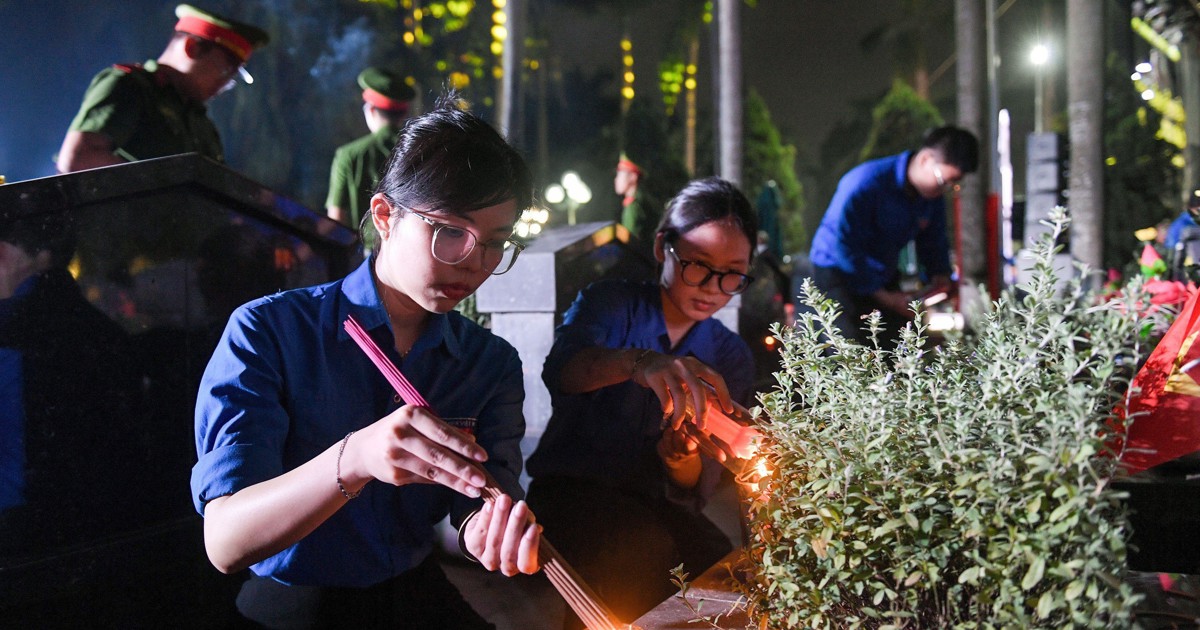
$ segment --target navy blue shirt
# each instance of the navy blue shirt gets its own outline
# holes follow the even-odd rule
[[[26,459],[25,454],[25,421],[23,387],[23,368],[22,353],[16,348],[0,347],[0,511],[24,504]],[[10,298],[0,300],[0,329],[12,319],[17,302],[30,293],[37,277],[32,275],[19,285]]]
[[[671,347],[663,316],[660,289],[656,284],[624,281],[596,282],[580,292],[556,331],[555,342],[543,368],[543,378],[551,394],[553,411],[545,432],[527,464],[530,476],[567,476],[599,480],[625,489],[662,496],[667,479],[655,449],[662,432],[663,408],[654,392],[629,380],[581,394],[563,393],[559,379],[563,366],[579,351],[591,347],[617,349],[640,348],[678,356],[692,356],[721,373],[733,400],[747,405],[751,402],[754,373],[753,358],[746,343],[713,317],[696,323],[675,348]]]
[[[1186,229],[1198,227],[1196,223],[1189,212],[1185,210],[1181,215],[1176,218],[1170,225],[1167,232],[1164,243],[1165,247],[1169,250],[1173,250],[1182,238],[1183,234]]]
[[[199,459],[192,472],[191,488],[196,509],[203,514],[205,502],[275,477],[312,459],[351,432],[373,423],[401,405],[390,385],[341,325],[352,313],[441,417],[477,417],[476,440],[490,454],[485,466],[514,499],[524,496],[518,482],[522,461],[519,444],[524,433],[522,368],[514,347],[456,312],[433,316],[409,353],[402,359],[395,351],[390,325],[373,281],[371,258],[346,277],[328,284],[276,294],[246,304],[234,312],[201,381],[196,411],[196,436]],[[397,487],[376,480],[366,485],[360,497],[348,503],[297,544],[251,567],[254,573],[289,584],[366,587],[396,576],[417,565],[431,552],[435,539],[434,525],[450,512],[456,521],[480,503],[440,485],[414,484]],[[328,482],[336,484],[332,469]]]
[[[944,198],[927,199],[919,195],[907,182],[907,168],[913,152],[909,151],[897,155],[869,161],[859,165],[843,176],[813,239],[810,254],[811,265],[837,269],[848,275],[852,289],[857,294],[868,295],[883,287],[896,275],[900,252],[909,242],[915,240],[918,258],[928,275],[950,274]]]

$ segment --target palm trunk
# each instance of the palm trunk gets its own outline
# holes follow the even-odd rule
[[[1070,250],[1074,258],[1099,271],[1103,260],[1103,235],[1104,199],[1102,160],[1104,43],[1103,3],[1092,0],[1067,0],[1067,67],[1071,69],[1067,78],[1070,153],[1069,208],[1072,219],[1070,230]]]
[[[720,163],[719,176],[740,187],[742,177],[743,145],[742,131],[743,121],[740,21],[739,11],[741,0],[717,0],[718,12],[719,45],[718,56],[720,84],[718,114]]]
[[[993,158],[985,111],[986,80],[985,53],[985,20],[983,6],[976,0],[956,0],[956,73],[958,114],[957,125],[975,134],[980,140],[980,164],[976,175],[964,179],[960,193],[961,223],[958,227],[961,235],[961,252],[963,268],[959,270],[962,286],[974,286],[985,280],[987,252],[998,248],[999,243],[987,242],[985,224],[985,204],[987,188],[987,175],[990,171]]]

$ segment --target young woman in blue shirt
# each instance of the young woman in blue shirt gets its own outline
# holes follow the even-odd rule
[[[688,406],[702,422],[708,404],[731,410],[731,401],[750,404],[755,365],[746,343],[712,316],[747,287],[758,223],[748,200],[730,183],[715,177],[691,182],[669,202],[654,239],[653,250],[659,265],[658,282],[603,281],[583,289],[564,317],[542,373],[554,403],[551,420],[527,466],[532,479],[527,500],[553,534],[556,547],[604,601],[625,621],[632,621],[673,593],[669,570],[681,563],[695,576],[731,550],[728,538],[699,511],[721,472],[716,463],[701,457],[695,425],[683,421]],[[583,627],[568,613],[567,628]]]
[[[245,304],[234,313],[202,379],[196,415],[197,462],[192,473],[192,497],[204,520],[205,545],[211,562],[224,573],[252,570],[237,599],[238,613],[261,627],[492,628],[469,608],[430,555],[435,543],[434,525],[448,514],[460,528],[463,549],[489,569],[511,575],[536,572],[539,525],[521,498],[519,442],[524,433],[522,369],[516,351],[507,343],[452,310],[492,274],[505,272],[521,248],[509,239],[520,212],[531,204],[531,179],[524,161],[494,130],[444,97],[433,111],[407,122],[371,202],[371,219],[379,235],[372,255],[347,277],[329,284],[276,294]],[[433,408],[403,405],[389,384],[342,326],[352,314]],[[509,495],[483,505],[484,468]],[[478,419],[473,437],[442,421],[452,416]]]

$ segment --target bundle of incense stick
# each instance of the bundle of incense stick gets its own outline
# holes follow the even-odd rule
[[[619,630],[630,626],[616,621],[616,617],[600,600],[543,535],[539,542],[539,559],[548,578],[566,602],[590,630]],[[344,328],[382,373],[406,404],[430,408],[431,406],[369,336],[358,321],[350,314],[344,324]],[[481,468],[486,479],[486,484],[482,491],[484,499],[492,502],[505,492],[487,470]]]
[[[754,455],[757,449],[756,439],[760,436],[758,431],[752,427],[744,425],[735,420],[723,411],[715,401],[710,401],[705,415],[706,427],[704,431],[717,438],[729,446],[734,455],[742,459],[749,459]],[[734,415],[749,418],[749,412],[734,402]],[[690,417],[694,423],[694,411]]]

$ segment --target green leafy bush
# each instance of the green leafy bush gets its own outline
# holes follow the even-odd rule
[[[751,500],[749,554],[755,573],[743,586],[754,618],[769,628],[929,628],[1130,627],[1137,596],[1123,581],[1128,525],[1120,495],[1106,484],[1115,466],[1107,445],[1107,422],[1121,405],[1133,370],[1148,349],[1138,336],[1147,321],[1138,314],[1136,286],[1122,298],[1103,301],[1077,281],[1059,281],[1052,267],[1053,241],[1047,238],[1035,249],[1036,269],[1031,284],[1008,291],[993,303],[972,335],[930,349],[923,327],[909,327],[894,352],[853,344],[834,331],[835,306],[807,285],[805,293],[814,313],[802,316],[794,327],[776,330],[784,345],[777,389],[763,396],[765,458],[772,471]],[[1065,216],[1056,215],[1056,232],[1065,227]]]

